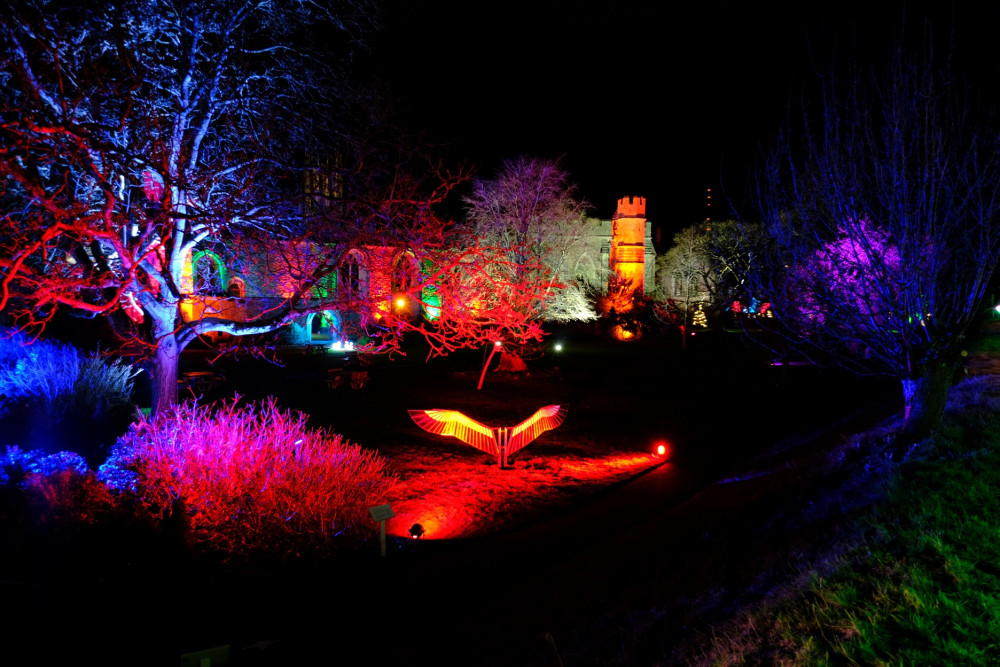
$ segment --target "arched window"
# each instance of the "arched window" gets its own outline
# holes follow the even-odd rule
[[[226,294],[227,283],[226,268],[223,262],[215,253],[208,251],[202,251],[195,254],[192,261],[194,294],[206,296],[221,296]]]
[[[418,281],[419,266],[413,254],[409,252],[403,252],[396,256],[392,265],[391,278],[391,309],[397,316],[412,320],[419,315],[421,304],[420,297],[411,293]]]
[[[340,268],[340,284],[342,289],[345,290],[347,295],[353,297],[362,296],[366,290],[367,273],[362,255],[357,250],[351,250],[343,261]]]

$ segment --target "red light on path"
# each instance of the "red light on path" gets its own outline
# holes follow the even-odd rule
[[[666,449],[665,445],[661,444],[657,446],[657,453],[660,457],[661,456],[665,455],[666,451]]]

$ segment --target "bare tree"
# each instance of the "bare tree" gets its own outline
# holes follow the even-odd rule
[[[856,77],[841,89],[828,82],[815,120],[804,110],[801,128],[786,131],[764,172],[760,197],[765,224],[775,250],[774,262],[758,263],[749,274],[751,289],[773,301],[780,333],[798,349],[841,363],[858,372],[889,373],[902,379],[909,433],[918,438],[937,428],[957,365],[983,307],[983,299],[1000,257],[1000,155],[996,131],[983,126],[961,86],[948,70],[932,62],[914,63],[897,54],[884,76]]]
[[[768,264],[771,254],[770,241],[761,223],[741,220],[712,221],[708,229],[703,247],[713,267],[713,301],[716,306],[729,305],[735,300],[741,300],[749,303],[755,295],[749,293],[745,277],[753,266]]]
[[[584,216],[589,206],[577,197],[569,175],[560,165],[558,160],[522,157],[504,162],[495,178],[475,180],[472,193],[466,197],[467,221],[474,234],[489,246],[505,250],[516,270],[518,283],[533,281],[547,284],[548,296],[533,315],[541,319],[566,319],[572,315],[591,320],[595,315],[592,308],[584,307],[586,293],[591,283],[599,279],[595,274],[595,264],[580,265],[579,259],[588,251],[589,234],[593,223]]]
[[[714,302],[718,278],[716,268],[709,253],[707,224],[701,223],[682,229],[674,237],[674,245],[665,253],[657,258],[657,288],[660,297],[683,301],[689,309],[692,301]]]
[[[286,248],[301,220],[301,171],[292,158],[319,124],[311,114],[329,114],[345,86],[334,63],[327,67],[309,47],[317,34],[350,48],[371,24],[367,0],[350,0],[335,6],[312,2],[249,2],[142,0],[105,3],[95,10],[44,0],[23,0],[0,16],[2,60],[0,113],[3,235],[0,239],[0,307],[24,328],[39,331],[61,307],[92,317],[127,315],[153,358],[155,409],[174,403],[179,352],[196,337],[215,331],[241,335],[272,331],[301,313],[304,296],[333,268],[321,261],[292,286],[286,298],[243,322],[204,306],[193,319],[181,311],[191,300],[198,278],[190,275],[191,255],[199,247],[283,240]]]

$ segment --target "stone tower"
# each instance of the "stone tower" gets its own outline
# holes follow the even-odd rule
[[[646,258],[647,251],[652,251],[651,247],[647,248],[646,242],[649,231],[645,215],[646,202],[644,197],[626,197],[618,200],[616,213],[612,217],[612,230],[609,255],[609,268],[625,280],[629,281],[634,289],[641,294],[645,292]]]

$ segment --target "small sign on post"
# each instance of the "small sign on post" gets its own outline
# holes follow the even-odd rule
[[[380,526],[380,553],[383,558],[386,554],[386,534],[385,529],[387,520],[395,516],[389,504],[385,504],[372,507],[369,510],[372,519],[379,522]]]

